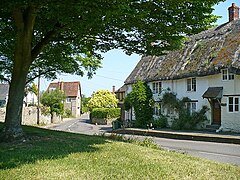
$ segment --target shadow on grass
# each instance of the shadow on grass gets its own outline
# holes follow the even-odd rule
[[[35,127],[27,126],[23,126],[24,131],[29,139],[25,142],[9,143],[0,143],[0,169],[9,169],[17,167],[26,164],[33,163],[40,160],[53,159],[63,158],[72,153],[87,152],[91,153],[99,149],[92,145],[107,143],[106,139],[102,137],[84,135],[58,131],[43,129]],[[4,123],[0,123],[0,131],[2,128]]]

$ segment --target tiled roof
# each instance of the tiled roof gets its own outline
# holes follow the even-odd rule
[[[81,90],[80,87],[80,82],[78,81],[76,82],[62,82],[50,83],[48,87],[48,91],[50,89],[59,89],[64,91],[66,96],[71,97],[76,97]]]
[[[189,37],[188,41],[185,44],[182,49],[174,51],[169,52],[165,55],[157,57],[155,56],[143,56],[135,68],[131,73],[127,79],[125,80],[125,84],[130,84],[134,83],[138,80],[142,80],[147,82],[159,80],[178,79],[187,77],[202,76],[219,73],[221,69],[228,68],[236,74],[240,74],[240,20],[236,20],[230,22]]]
[[[0,84],[0,100],[5,100],[6,96],[8,93],[9,88],[9,84]]]

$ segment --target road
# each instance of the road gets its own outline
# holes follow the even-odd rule
[[[195,141],[181,140],[161,138],[153,137],[148,137],[153,139],[155,143],[156,143],[166,150],[176,151],[189,154],[193,156],[204,158],[215,161],[220,162],[233,164],[240,165],[240,145],[223,143],[204,142],[200,141]],[[99,125],[89,124],[89,120],[87,115],[83,115],[81,118],[72,120],[66,121],[60,124],[48,126],[47,128],[57,130],[85,134],[89,135],[105,133],[107,131],[113,129],[108,125]],[[147,137],[141,136],[134,136],[134,138],[143,139]]]

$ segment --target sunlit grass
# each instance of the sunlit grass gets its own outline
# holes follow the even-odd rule
[[[103,137],[91,136],[46,130],[30,127],[25,127],[25,131],[31,139],[24,142],[20,142],[16,144],[10,143],[4,143],[0,144],[0,179],[239,179],[240,175],[240,167],[231,165],[223,164],[201,159],[178,153],[170,152],[159,149],[140,146],[136,143],[131,143],[116,141]]]

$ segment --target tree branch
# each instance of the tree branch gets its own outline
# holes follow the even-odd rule
[[[50,72],[53,71],[57,71],[55,69],[51,69],[40,73],[33,77],[27,80],[26,83],[27,84],[34,80],[35,78],[40,77],[40,76]]]
[[[61,29],[65,27],[65,25],[61,25],[60,23],[56,23],[53,29],[53,30],[50,31],[46,33],[45,37],[42,38],[40,42],[38,42],[32,50],[31,55],[32,53],[32,61],[38,56],[45,45],[50,42],[51,38],[54,37],[55,34],[57,34],[58,30]]]

